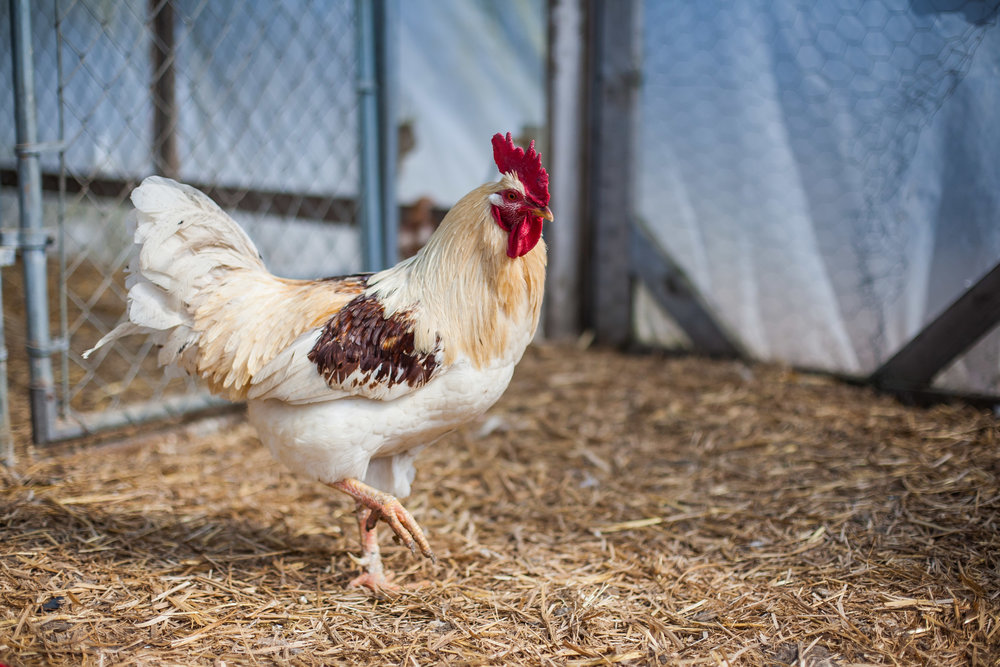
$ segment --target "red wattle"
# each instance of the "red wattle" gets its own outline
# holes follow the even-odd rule
[[[491,206],[491,213],[498,226],[508,233],[507,255],[513,259],[522,256],[531,250],[538,242],[542,235],[543,218],[537,216],[524,218],[521,222],[515,223],[512,228],[506,224],[497,206]]]
[[[507,251],[508,257],[513,258],[521,257],[533,249],[540,239],[542,231],[543,219],[537,216],[531,217],[530,216],[515,225],[508,235],[508,244]]]
[[[491,206],[491,212],[493,217],[498,226],[506,232],[510,232],[510,227],[504,222],[499,210],[497,206]]]

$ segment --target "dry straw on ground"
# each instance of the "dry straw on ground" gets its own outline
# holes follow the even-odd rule
[[[1000,459],[995,416],[964,407],[910,408],[865,390],[775,367],[544,347],[530,349],[505,397],[484,419],[442,440],[421,456],[416,490],[408,505],[429,533],[440,560],[437,567],[390,545],[387,561],[412,588],[391,600],[344,588],[356,570],[350,556],[357,548],[349,502],[318,483],[296,479],[272,462],[247,426],[229,425],[220,433],[178,431],[116,447],[37,451],[0,479],[0,661],[16,665],[205,664],[768,664],[995,664],[1000,656]]]

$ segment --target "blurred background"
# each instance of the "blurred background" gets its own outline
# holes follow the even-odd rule
[[[521,144],[536,139],[551,175],[554,222],[546,231],[551,256],[543,335],[743,357],[874,380],[895,389],[1000,397],[1000,336],[969,288],[992,293],[1000,249],[1000,44],[998,1],[862,0],[815,2],[620,0],[299,0],[280,3],[190,0],[9,0],[0,8],[0,142],[0,224],[4,229],[1,272],[12,436],[52,441],[212,406],[193,380],[165,376],[143,341],[126,341],[83,361],[80,354],[117,323],[125,305],[123,269],[130,253],[128,192],[148,174],[163,173],[206,190],[248,230],[275,274],[314,278],[381,268],[417,251],[456,199],[496,174],[488,139],[496,131],[511,131]],[[967,303],[907,355],[908,344],[965,295]]]

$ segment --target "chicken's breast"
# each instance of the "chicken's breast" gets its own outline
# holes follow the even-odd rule
[[[367,484],[400,498],[408,496],[413,476],[412,460],[417,448],[427,445],[458,426],[475,418],[495,403],[508,386],[515,364],[509,361],[478,370],[466,361],[459,361],[421,387],[394,400],[384,401],[355,396],[299,405],[273,399],[249,401],[249,417],[263,441],[277,459],[299,474],[328,483],[347,478],[363,479]]]

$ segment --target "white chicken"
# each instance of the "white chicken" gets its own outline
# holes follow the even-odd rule
[[[249,419],[274,456],[297,473],[323,482],[355,498],[365,571],[350,583],[378,590],[394,588],[382,566],[376,534],[377,520],[385,520],[404,544],[434,559],[421,528],[397,499],[408,496],[415,472],[413,459],[421,448],[485,411],[502,395],[538,324],[547,258],[541,236],[543,220],[551,220],[547,174],[532,143],[527,152],[514,146],[510,133],[491,139],[500,179],[473,190],[455,205],[422,250],[392,268],[380,272],[309,281],[278,278],[267,271],[253,242],[229,216],[200,191],[162,177],[148,177],[131,195],[137,214],[136,257],[130,265],[128,317],[83,356],[124,335],[149,334],[160,347],[158,363],[176,365],[203,378],[213,392],[247,402]]]

